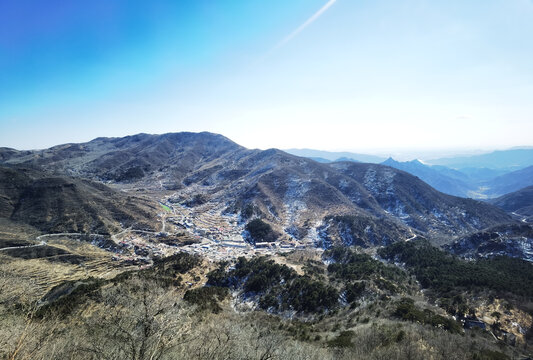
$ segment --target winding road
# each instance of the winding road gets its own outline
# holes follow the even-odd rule
[[[19,246],[9,247],[1,248],[0,251],[11,250],[15,249],[28,248],[37,247],[46,245],[46,243],[44,240],[40,242],[42,243],[31,245]]]
[[[51,237],[70,236],[102,236],[102,234],[97,234],[75,233],[54,233],[52,234],[46,234],[36,237],[36,240],[41,242],[38,244],[21,246],[7,247],[0,249],[0,251],[2,251],[16,249],[28,248],[44,246],[48,243],[43,239],[45,238]]]
[[[417,237],[416,233],[415,235],[411,228],[409,228],[410,231],[413,236],[407,239],[405,239],[405,243],[406,242],[410,241],[416,238]]]
[[[520,221],[524,223],[528,223],[527,218],[528,217],[524,217],[524,215],[519,214],[515,212],[512,212],[511,214],[521,218]]]

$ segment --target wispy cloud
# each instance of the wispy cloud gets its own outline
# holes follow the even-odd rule
[[[334,4],[337,0],[330,0],[309,18],[296,29],[291,33],[279,42],[273,49],[274,50],[279,48],[283,46],[289,42],[307,27],[315,21]]]

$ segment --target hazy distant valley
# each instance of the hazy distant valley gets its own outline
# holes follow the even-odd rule
[[[336,161],[343,161],[366,162],[387,165],[407,172],[418,177],[436,189],[447,194],[463,197],[468,197],[476,199],[488,199],[498,197],[532,185],[533,180],[533,149],[525,148],[500,151],[479,155],[461,156],[450,158],[431,159],[424,162],[416,159],[411,161],[397,161],[390,157],[386,159],[381,157],[347,152],[329,152],[307,149],[292,149],[286,150],[292,154],[307,157],[325,163]]]
[[[0,357],[10,358],[15,354],[47,356],[53,347],[57,357],[75,356],[70,351],[79,349],[81,358],[150,358],[149,353],[164,359],[189,354],[191,358],[406,358],[440,358],[474,359],[517,357],[531,353],[533,302],[533,210],[533,150],[511,150],[464,158],[404,162],[348,153],[332,160],[319,151],[296,152],[300,157],[277,149],[249,150],[220,135],[209,133],[172,133],[161,135],[142,134],[120,138],[98,138],[87,143],[59,145],[48,149],[27,151],[0,147],[0,309],[4,320],[14,324],[0,336]],[[200,338],[225,334],[219,347],[201,346]],[[145,324],[150,330],[143,333],[135,322],[143,311],[154,311]],[[87,331],[86,343],[75,345],[63,334],[75,328],[79,339]],[[31,332],[24,325],[24,313],[32,311]],[[119,344],[129,338],[133,345],[129,349]],[[250,347],[243,346],[238,337],[246,338]],[[154,303],[147,309],[146,296]],[[100,349],[103,339],[111,343]]]

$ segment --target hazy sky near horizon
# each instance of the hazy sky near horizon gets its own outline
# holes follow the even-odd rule
[[[122,136],[143,132],[211,131],[224,135],[249,148],[312,148],[326,150],[374,151],[393,149],[491,149],[533,144],[533,0],[309,0],[229,1],[35,0],[4,0],[0,2],[0,145],[22,149],[43,148],[62,143],[87,141],[98,136]]]

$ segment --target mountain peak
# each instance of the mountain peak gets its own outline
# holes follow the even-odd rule
[[[423,163],[423,162],[418,159],[414,159],[412,160],[407,162],[408,164],[419,167],[427,167],[429,166]]]
[[[391,165],[395,165],[401,163],[395,160],[390,156],[388,159],[381,163],[384,165],[393,166]]]

